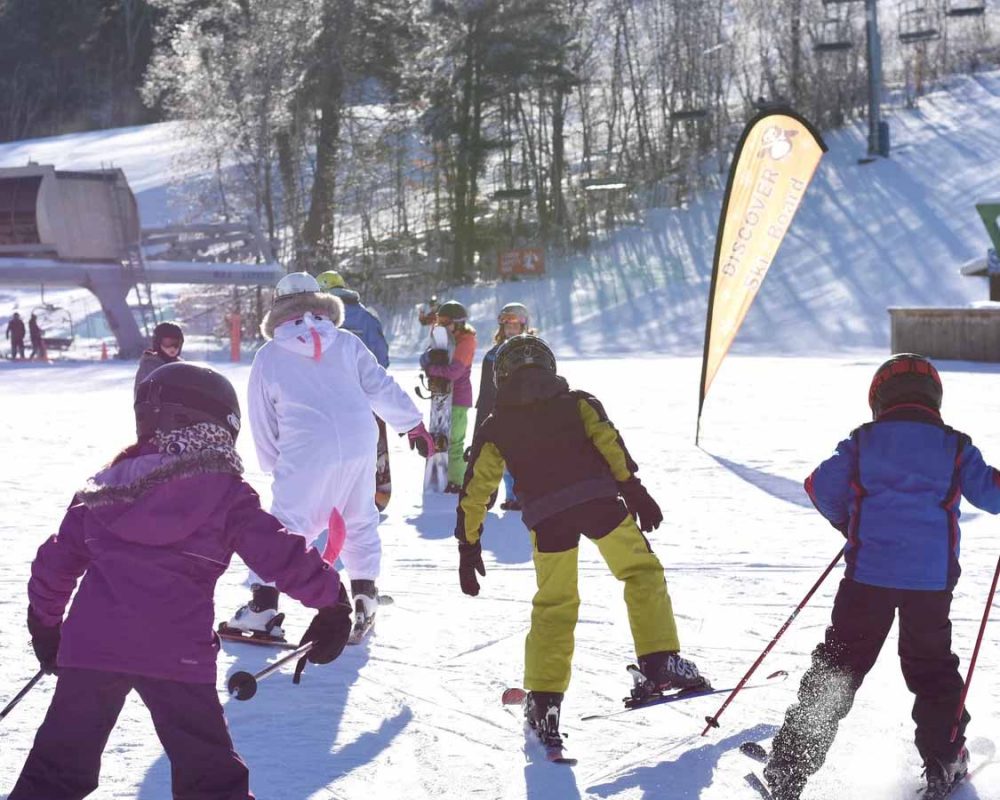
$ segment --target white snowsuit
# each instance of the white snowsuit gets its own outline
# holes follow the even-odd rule
[[[421,411],[355,335],[335,328],[332,342],[318,360],[286,349],[271,340],[257,351],[250,372],[248,391],[250,424],[260,466],[273,475],[271,512],[290,530],[312,543],[326,529],[333,507],[342,514],[347,533],[341,557],[352,580],[376,579],[380,573],[381,545],[377,529],[379,515],[374,502],[377,432],[373,411],[398,432],[407,432],[422,421]],[[262,583],[255,575],[250,580]]]

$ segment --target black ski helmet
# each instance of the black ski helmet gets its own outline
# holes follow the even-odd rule
[[[178,324],[170,322],[161,322],[154,328],[152,340],[152,345],[154,350],[159,350],[163,339],[170,338],[177,339],[180,345],[183,346],[184,340],[183,330]]]
[[[494,366],[494,378],[496,386],[500,387],[514,372],[525,367],[540,367],[554,374],[556,370],[556,362],[554,354],[545,341],[539,337],[529,334],[518,334],[506,340],[497,350]]]
[[[439,319],[443,317],[453,322],[464,322],[467,318],[467,312],[464,306],[459,302],[452,299],[441,304],[437,309],[437,315]]]
[[[171,431],[201,422],[212,422],[227,429],[235,442],[240,429],[241,417],[238,399],[232,384],[222,375],[214,370],[188,362],[175,362],[157,368],[139,384],[134,405],[138,439],[147,438],[157,431]]]
[[[929,359],[917,354],[904,353],[895,355],[880,366],[873,377],[869,393],[869,403],[874,418],[878,418],[883,412],[894,406],[902,404],[916,404],[940,411],[943,394],[943,387],[939,374]]]

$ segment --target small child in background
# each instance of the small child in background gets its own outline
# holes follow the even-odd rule
[[[475,432],[479,429],[494,409],[496,401],[496,386],[494,372],[496,353],[505,341],[516,335],[527,333],[535,336],[536,331],[529,327],[530,317],[527,307],[520,303],[509,303],[502,308],[498,315],[498,328],[494,335],[494,345],[484,356],[482,362],[480,388],[476,404],[476,413]],[[522,507],[513,490],[513,478],[506,469],[503,476],[506,494],[505,500],[501,504],[501,509],[508,511],[520,511]]]

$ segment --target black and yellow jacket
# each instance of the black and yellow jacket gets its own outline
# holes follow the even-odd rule
[[[523,505],[522,520],[529,529],[553,515],[593,499],[619,496],[618,483],[629,480],[638,469],[598,399],[583,391],[571,391],[563,378],[541,369],[529,368],[517,371],[499,391],[494,411],[476,431],[460,497],[455,535],[462,542],[474,543],[480,538],[490,496],[496,491],[505,469],[514,477],[514,492]]]

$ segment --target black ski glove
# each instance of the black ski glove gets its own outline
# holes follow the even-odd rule
[[[313,641],[313,647],[297,663],[292,683],[298,684],[307,661],[318,664],[326,664],[337,658],[346,644],[352,628],[350,603],[344,585],[341,584],[338,602],[334,605],[319,609],[300,641],[299,646]]]
[[[619,491],[629,512],[636,521],[641,530],[647,533],[659,527],[663,519],[663,515],[660,508],[637,477],[633,476],[629,480],[618,483]]]
[[[49,674],[53,673],[56,669],[57,655],[61,637],[61,623],[51,626],[44,625],[35,615],[33,610],[29,605],[27,619],[27,625],[32,638],[32,646],[36,656],[42,668]]]
[[[486,573],[481,554],[481,544],[477,542],[472,544],[466,543],[459,543],[460,562],[459,569],[460,582],[463,593],[469,596],[475,596],[479,594],[480,586],[475,574],[477,572],[484,577]]]

